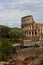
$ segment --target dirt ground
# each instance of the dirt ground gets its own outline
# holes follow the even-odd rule
[[[9,65],[43,65],[43,47],[35,47],[31,48],[21,49],[20,53],[18,50],[18,53],[13,55],[12,57],[13,58],[9,60]]]

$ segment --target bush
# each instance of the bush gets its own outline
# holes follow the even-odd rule
[[[0,60],[7,60],[12,53],[13,48],[11,42],[9,40],[6,39],[2,40],[2,42],[0,48],[0,50],[1,54],[0,52],[1,56],[1,59]]]

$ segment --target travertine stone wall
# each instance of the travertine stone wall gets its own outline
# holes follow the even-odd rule
[[[29,36],[38,36],[38,34],[37,30],[35,26],[35,22],[32,15],[30,15],[28,16],[22,17],[21,20],[21,27],[25,33],[26,37]]]
[[[30,15],[28,16],[22,17],[21,22],[21,26],[24,31],[26,36],[32,36],[32,28],[34,21],[33,17]]]

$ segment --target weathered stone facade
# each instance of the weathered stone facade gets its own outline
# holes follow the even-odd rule
[[[35,22],[32,15],[30,15],[28,16],[22,17],[21,20],[21,27],[25,33],[26,37],[31,36],[40,36],[38,35],[43,34],[43,24],[37,23],[35,23]]]

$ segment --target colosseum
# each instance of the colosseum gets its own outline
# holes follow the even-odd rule
[[[26,36],[26,37],[31,36],[41,36],[39,35],[43,34],[43,24],[39,23],[36,23],[34,20],[33,16],[31,15],[27,16],[25,16],[21,18],[21,27],[23,30]]]

